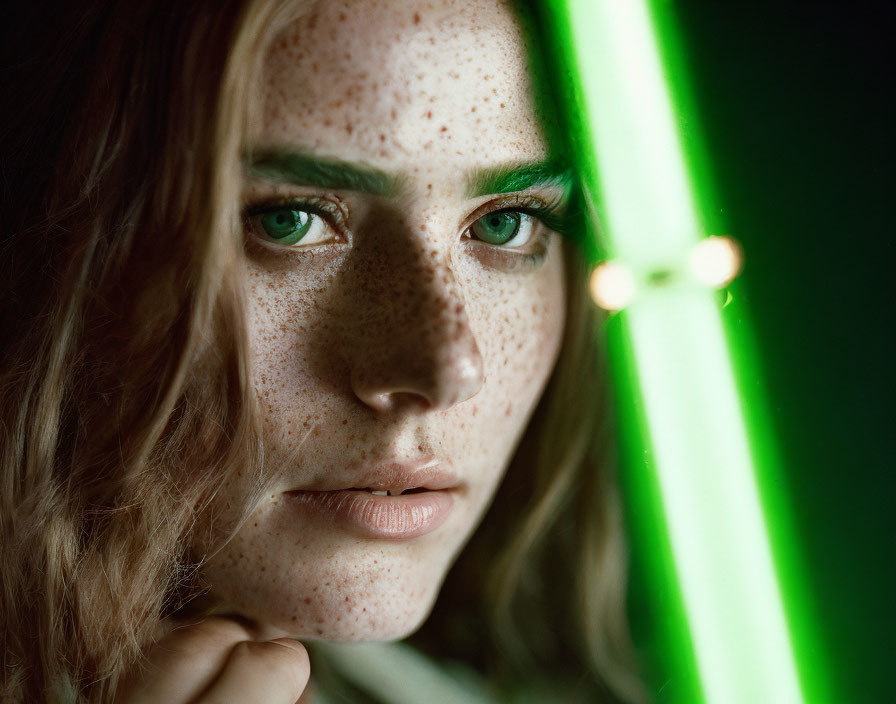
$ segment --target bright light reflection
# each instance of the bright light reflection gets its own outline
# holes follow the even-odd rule
[[[727,285],[735,278],[742,268],[743,258],[742,247],[731,237],[711,236],[698,243],[690,254],[690,268],[696,278],[704,284],[717,288]]]
[[[610,261],[602,263],[596,267],[591,276],[591,289],[592,297],[598,305],[607,310],[620,310],[627,306],[634,296],[636,288],[635,280],[628,268],[617,262]]]

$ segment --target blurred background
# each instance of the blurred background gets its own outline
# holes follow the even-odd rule
[[[894,3],[717,3],[677,0],[670,4],[679,16],[686,59],[726,222],[745,249],[745,268],[733,291],[752,320],[771,423],[777,436],[798,546],[803,550],[806,584],[820,618],[821,650],[831,666],[830,679],[845,703],[896,702],[896,510],[893,353],[894,183]],[[684,686],[665,666],[657,631],[665,595],[652,593],[642,546],[634,545],[630,610],[637,641],[650,670],[651,689],[657,703],[676,702]]]

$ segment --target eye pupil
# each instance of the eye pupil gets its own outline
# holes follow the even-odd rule
[[[471,230],[476,237],[489,244],[504,244],[513,238],[519,230],[521,222],[521,214],[516,212],[493,212],[479,219],[471,225]]]

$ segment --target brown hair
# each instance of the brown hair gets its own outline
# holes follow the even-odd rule
[[[246,517],[263,490],[263,450],[245,343],[240,268],[242,246],[238,223],[241,154],[269,27],[282,3],[251,1],[97,2],[59,8],[29,4],[19,22],[28,29],[5,40],[4,83],[20,104],[4,112],[0,140],[3,165],[0,379],[0,633],[5,661],[0,696],[11,701],[53,701],[52,683],[65,678],[88,701],[112,700],[120,675],[137,661],[153,639],[159,620],[198,594],[198,568],[187,553],[200,513],[211,510],[222,476],[238,467],[255,472],[255,491],[246,497]],[[608,447],[599,430],[603,414],[579,379],[597,379],[594,312],[584,295],[584,265],[567,246],[571,312],[560,361],[530,429],[539,452],[529,470],[534,499],[519,495],[523,521],[498,564],[496,619],[501,633],[511,633],[513,594],[540,568],[551,567],[551,540],[574,559],[585,623],[582,658],[626,700],[636,701],[638,687],[619,654],[625,650],[624,557],[619,507],[607,464],[594,454]],[[506,531],[490,531],[487,523],[477,541],[508,540]],[[575,532],[552,531],[570,520]],[[496,505],[488,521],[507,515]]]

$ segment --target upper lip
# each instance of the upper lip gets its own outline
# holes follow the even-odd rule
[[[409,489],[441,490],[455,488],[458,484],[457,476],[453,471],[442,464],[432,460],[412,461],[391,460],[372,464],[357,465],[346,470],[344,479],[328,478],[311,486],[299,487],[290,492],[309,491],[335,491],[351,489],[370,489],[376,491],[388,490],[393,495]]]

